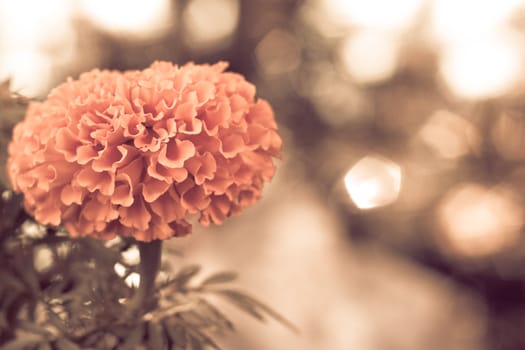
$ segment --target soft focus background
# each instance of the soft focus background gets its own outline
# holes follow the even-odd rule
[[[145,0],[0,0],[0,80],[11,78],[12,88],[29,97],[41,98],[65,78],[96,67],[114,69],[142,69],[155,60],[168,60],[176,63],[230,61],[230,69],[243,74],[258,87],[258,95],[272,102],[284,141],[284,153],[276,177],[259,204],[220,227],[197,229],[191,237],[170,240],[168,248],[183,251],[183,257],[165,255],[167,264],[201,263],[208,270],[235,269],[241,273],[240,285],[286,315],[302,330],[297,336],[275,323],[262,326],[232,309],[239,333],[220,339],[227,349],[417,350],[422,349],[525,349],[525,340],[525,114],[525,1],[521,0]]]

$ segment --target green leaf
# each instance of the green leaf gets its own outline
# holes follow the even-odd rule
[[[126,337],[124,342],[120,345],[119,345],[117,349],[120,350],[130,350],[135,349],[138,345],[142,343],[142,339],[143,339],[145,328],[145,324],[141,323],[128,333]]]
[[[56,314],[52,311],[48,309],[47,312],[48,319],[50,324],[51,324],[63,333],[67,333],[67,331],[66,326],[61,318]]]
[[[48,342],[47,341],[40,343],[36,348],[36,349],[41,350],[52,350],[51,344]]]
[[[186,345],[186,328],[179,324],[169,324],[167,319],[163,324],[171,344],[171,349],[185,349]]]
[[[219,290],[214,292],[224,297],[240,308],[242,310],[251,315],[255,318],[261,321],[265,321],[264,313],[265,314],[271,317],[294,332],[299,333],[298,328],[292,323],[279,313],[263,303],[248,295],[239,291],[233,290]]]
[[[68,339],[66,338],[59,338],[54,344],[55,348],[58,350],[80,350],[80,348],[79,346]]]
[[[212,275],[203,280],[201,284],[202,286],[206,286],[212,284],[216,284],[230,282],[234,281],[238,276],[238,274],[234,272],[230,271],[226,271],[224,272],[220,272]]]
[[[186,350],[202,350],[204,349],[203,344],[197,339],[192,337],[191,336],[187,345]]]
[[[257,306],[252,303],[250,299],[248,299],[245,295],[240,292],[232,290],[221,290],[219,291],[215,291],[217,294],[224,297],[233,304],[243,311],[260,321],[265,321],[264,315],[258,311]]]
[[[272,318],[288,328],[292,331],[297,334],[300,333],[298,328],[290,321],[279,313],[270,307],[263,303],[249,296],[245,296],[250,299],[250,301]]]
[[[203,332],[198,329],[194,329],[188,327],[187,330],[190,342],[192,338],[199,342],[203,347],[206,346],[211,346],[213,349],[220,350],[222,349],[215,342],[215,341],[208,336]]]
[[[177,284],[178,286],[185,287],[192,278],[197,274],[198,274],[201,269],[202,268],[198,265],[188,265],[188,266],[181,268],[174,278],[173,279],[173,283]]]
[[[7,271],[1,270],[0,271],[0,279],[2,282],[2,287],[7,287],[10,289],[14,289],[18,291],[24,291],[25,287],[23,283],[12,274]]]
[[[192,310],[185,311],[178,313],[178,317],[184,321],[184,323],[198,328],[202,327],[206,327],[213,324],[213,320],[211,319],[209,313],[208,315],[202,312],[204,310],[201,308],[196,308]]]
[[[1,293],[0,302],[0,307],[2,310],[6,310],[7,313],[10,310],[15,313],[22,307],[25,302],[26,298],[21,292],[16,290],[7,289]]]
[[[11,238],[15,236],[15,231],[28,217],[24,210],[22,204],[23,200],[22,196],[11,194],[9,199],[5,202],[3,204],[1,208],[0,216],[2,219],[0,222],[0,242],[2,242],[11,237]],[[1,152],[0,154],[0,162],[2,161]],[[3,170],[1,165],[0,167],[0,171]],[[0,149],[2,146],[1,141],[0,143]],[[2,179],[0,175],[0,183]],[[0,201],[4,201],[1,198]],[[5,246],[3,243],[3,249]]]
[[[201,299],[202,311],[203,314],[208,317],[208,320],[212,322],[218,329],[223,330],[227,330],[232,331],[234,330],[234,326],[232,322],[220,311],[213,305],[205,300],[206,299]]]
[[[37,273],[34,268],[34,263],[33,248],[29,246],[21,248],[14,258],[15,259],[13,268],[14,268],[20,278],[25,284],[29,289],[32,294],[37,295],[40,293],[40,287],[39,278]]]
[[[2,350],[18,350],[29,349],[33,347],[39,343],[40,341],[33,338],[31,339],[23,339],[17,338],[7,343],[2,345]]]
[[[86,336],[82,343],[85,347],[95,347],[95,345],[99,343],[104,337],[104,334],[101,332],[93,332],[93,333]]]
[[[33,334],[38,335],[45,337],[50,337],[53,335],[49,330],[42,326],[38,324],[29,321],[23,320],[19,320],[17,324],[18,327],[23,330]]]
[[[99,240],[94,239],[87,237],[83,238],[77,239],[77,243],[81,244],[81,249],[90,256],[95,257],[98,262],[101,266],[112,266],[121,259],[120,254],[118,251],[108,248]]]
[[[147,324],[147,338],[146,345],[149,350],[161,350],[165,349],[167,343],[166,334],[162,326],[155,322],[151,321]]]

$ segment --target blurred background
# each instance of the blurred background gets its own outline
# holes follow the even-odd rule
[[[242,73],[258,87],[258,95],[272,103],[284,140],[284,155],[273,183],[266,188],[263,201],[220,227],[197,228],[191,237],[170,240],[167,248],[183,251],[183,258],[165,254],[165,264],[201,263],[207,270],[234,269],[241,273],[240,285],[287,316],[302,330],[298,336],[275,324],[263,326],[229,308],[238,325],[238,334],[220,339],[225,348],[258,350],[279,349],[381,350],[398,349],[525,349],[525,336],[525,142],[525,0],[517,0],[119,0],[0,0],[0,80],[10,78],[12,89],[28,97],[44,98],[52,87],[91,68],[142,69],[155,60],[168,60],[176,63],[230,61],[230,70]]]

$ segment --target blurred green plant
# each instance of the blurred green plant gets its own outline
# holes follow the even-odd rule
[[[10,92],[10,81],[8,80],[0,82],[0,160],[0,181],[6,188],[7,182],[5,167],[7,152],[7,148],[11,135],[11,130],[16,123],[23,118],[28,101],[28,99],[17,93]]]

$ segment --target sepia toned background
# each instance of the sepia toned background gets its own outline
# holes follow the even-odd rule
[[[0,80],[10,78],[12,89],[30,98],[44,98],[53,86],[90,68],[142,69],[155,60],[202,63],[223,60],[257,86],[259,96],[271,102],[284,139],[283,156],[273,183],[266,188],[263,200],[240,216],[229,220],[221,227],[199,228],[189,237],[168,241],[167,251],[181,251],[183,255],[165,254],[164,264],[200,263],[210,272],[229,268],[240,272],[240,285],[288,317],[302,332],[298,335],[273,322],[263,326],[232,309],[226,309],[235,317],[238,333],[220,339],[225,348],[258,350],[279,349],[381,350],[440,349],[525,349],[525,66],[525,1],[521,0],[153,0],[0,0]]]

